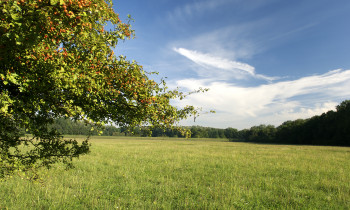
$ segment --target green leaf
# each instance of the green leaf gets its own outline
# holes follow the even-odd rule
[[[21,18],[20,17],[18,14],[14,13],[12,13],[11,16],[12,19],[16,21],[17,21]]]
[[[58,0],[50,0],[50,4],[53,5],[57,4],[58,2]],[[60,0],[60,2],[61,4],[61,0]]]

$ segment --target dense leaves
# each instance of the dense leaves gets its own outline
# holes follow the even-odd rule
[[[0,143],[1,172],[6,173],[22,168],[24,169],[36,166],[47,166],[58,160],[67,161],[89,151],[87,141],[80,144],[73,140],[63,140],[60,134],[50,126],[55,118],[64,117],[82,121],[99,126],[100,123],[112,121],[120,126],[133,126],[142,124],[151,126],[168,127],[189,115],[195,113],[194,107],[190,106],[180,109],[170,105],[170,99],[186,97],[180,91],[168,91],[164,82],[157,83],[150,78],[140,65],[121,56],[115,56],[112,49],[116,47],[119,41],[132,38],[134,33],[129,23],[123,23],[112,9],[112,1],[108,0],[4,0],[0,2]],[[33,135],[30,139],[20,138],[20,128],[24,128]]]
[[[329,111],[319,116],[315,116],[309,119],[300,119],[292,121],[287,121],[276,128],[270,125],[268,126],[264,125],[256,126],[238,132],[238,138],[231,138],[233,141],[238,140],[252,142],[271,143],[294,144],[323,145],[329,145],[350,146],[350,101],[346,100],[336,107],[336,111]]]

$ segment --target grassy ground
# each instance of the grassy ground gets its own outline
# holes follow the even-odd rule
[[[295,146],[281,145],[272,145],[225,142],[225,141],[169,139],[131,138],[115,138],[99,137],[92,140],[92,152],[75,161],[76,168],[68,171],[59,165],[46,173],[43,184],[33,183],[16,177],[0,183],[0,208],[17,209],[170,209],[307,209],[350,209],[350,148],[342,147]]]

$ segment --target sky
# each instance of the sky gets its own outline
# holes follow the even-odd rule
[[[195,125],[222,128],[232,127],[242,129],[261,124],[269,124],[277,126],[287,120],[304,119],[332,110],[341,102],[350,98],[350,0],[296,0],[290,1],[278,0],[113,0],[115,11],[120,14],[121,20],[126,20],[129,13],[134,20],[131,24],[136,34],[135,39],[120,42],[114,52],[124,55],[130,60],[135,60],[148,71],[159,71],[159,78],[166,78],[167,85],[172,88],[180,87],[183,92],[192,91],[199,88],[209,88],[208,92],[189,96],[184,100],[171,102],[176,106],[194,105],[203,109],[202,113],[195,121],[191,118],[180,123],[184,125]],[[215,110],[216,114],[208,114],[208,110]]]

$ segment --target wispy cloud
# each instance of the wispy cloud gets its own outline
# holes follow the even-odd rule
[[[195,49],[200,52],[209,52],[213,55],[218,57],[222,57],[236,59],[245,59],[250,58],[257,53],[258,53],[262,50],[256,48],[254,43],[251,38],[252,28],[254,28],[258,25],[262,25],[263,20],[258,21],[260,22],[248,23],[240,25],[231,25],[223,27],[216,28],[208,26],[208,31],[200,34],[190,34],[186,37],[184,39],[173,41],[169,44],[170,48],[178,48],[178,46],[187,49]]]
[[[337,103],[345,98],[350,97],[350,70],[335,70],[324,74],[305,77],[295,80],[278,82],[254,87],[242,87],[232,84],[207,80],[193,79],[189,79],[177,81],[177,85],[192,90],[199,87],[205,87],[211,90],[204,94],[193,95],[178,105],[191,104],[208,109],[215,109],[218,113],[213,115],[202,116],[202,119],[198,119],[198,123],[209,124],[217,123],[216,127],[227,127],[231,126],[240,128],[247,127],[261,123],[278,125],[284,121],[300,118],[306,118],[333,109]]]
[[[314,22],[316,23],[311,23],[297,27],[297,28],[290,29],[289,31],[283,32],[274,36],[270,37],[267,41],[272,42],[276,41],[277,39],[281,39],[285,38],[289,36],[293,36],[293,35],[302,33],[311,28],[315,27],[318,23]]]
[[[168,13],[168,18],[172,21],[177,22],[180,20],[185,20],[192,17],[196,15],[200,15],[204,13],[209,10],[212,10],[230,1],[228,0],[219,0],[211,1],[213,0],[208,0],[206,1],[197,1],[186,4],[176,8],[172,11]]]
[[[174,48],[173,50],[178,53],[194,62],[202,67],[211,69],[212,72],[214,68],[215,69],[218,69],[228,71],[237,79],[241,79],[248,76],[253,77],[258,79],[262,79],[270,81],[271,81],[277,78],[275,78],[255,73],[255,68],[252,66],[248,64],[236,61],[234,61],[214,56],[210,54],[206,54],[195,51],[190,50],[183,48]],[[219,72],[215,72],[216,75]]]

